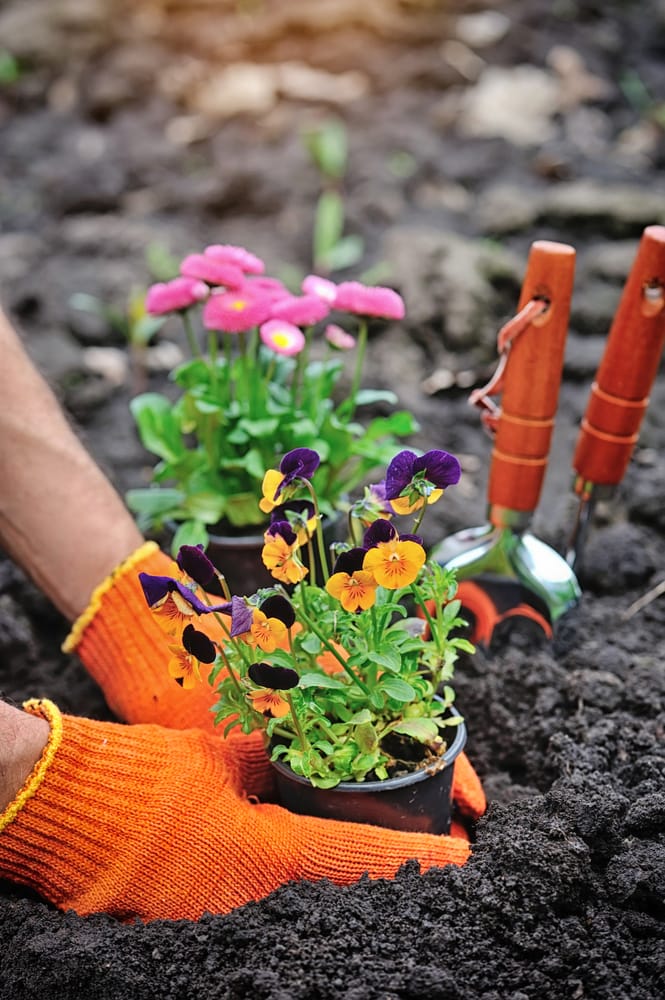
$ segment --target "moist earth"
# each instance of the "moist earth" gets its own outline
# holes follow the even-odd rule
[[[127,406],[135,389],[125,339],[107,316],[80,310],[71,297],[83,292],[123,313],[131,288],[147,286],[158,254],[181,256],[210,242],[241,243],[265,258],[270,273],[292,278],[312,270],[311,233],[321,181],[301,136],[334,114],[348,130],[348,167],[341,183],[346,210],[345,231],[364,240],[360,263],[334,278],[371,274],[403,292],[408,310],[405,322],[372,328],[366,385],[392,387],[421,423],[412,445],[458,453],[465,474],[428,526],[430,544],[463,527],[483,524],[491,442],[466,397],[493,372],[497,329],[515,310],[530,243],[541,238],[571,243],[578,252],[576,283],[554,442],[533,533],[563,552],[575,517],[570,457],[607,332],[644,225],[665,222],[665,5],[662,0],[477,2],[423,0],[223,2],[219,0],[6,0],[0,6],[0,294],[87,445],[120,491],[147,483],[151,460],[138,443]],[[468,752],[483,780],[491,805],[474,832],[473,855],[466,866],[421,873],[412,861],[392,880],[362,881],[350,887],[295,882],[228,915],[144,925],[58,912],[31,894],[4,883],[0,895],[0,995],[4,998],[244,998],[428,998],[654,1000],[665,986],[665,602],[658,596],[634,606],[664,580],[665,381],[660,373],[624,483],[596,508],[579,571],[583,600],[560,621],[551,642],[527,623],[460,662],[455,685],[469,731]],[[102,696],[76,659],[58,652],[67,624],[5,556],[0,559],[0,659],[3,697],[50,696],[66,711],[111,720]],[[169,365],[158,347],[151,350],[147,386],[163,390]]]

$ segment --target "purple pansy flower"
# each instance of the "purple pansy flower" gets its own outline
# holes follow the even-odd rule
[[[445,451],[436,449],[419,456],[408,450],[401,451],[393,458],[388,467],[386,477],[386,498],[391,500],[403,495],[416,478],[427,482],[437,489],[443,489],[458,482],[461,474],[460,462],[452,455]]]
[[[320,463],[320,457],[316,451],[305,447],[293,449],[283,457],[279,467],[284,476],[276,491],[273,499],[277,498],[284,489],[296,479],[311,479]]]
[[[183,583],[167,576],[156,576],[142,572],[138,576],[148,605],[152,608],[156,607],[171,593],[175,591],[184,599],[197,614],[205,614],[216,611],[227,613],[231,607],[229,601],[219,605],[208,605],[201,601],[192,590]]]

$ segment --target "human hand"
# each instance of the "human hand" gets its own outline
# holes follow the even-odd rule
[[[233,744],[198,730],[176,731],[153,725],[123,725],[62,716],[52,702],[30,702],[28,710],[48,720],[52,731],[44,753],[14,807],[0,817],[0,875],[31,887],[61,909],[73,909],[82,915],[103,911],[121,919],[196,919],[205,911],[224,913],[251,900],[259,900],[290,879],[329,879],[340,885],[350,884],[367,872],[371,878],[392,877],[403,862],[416,857],[423,868],[465,863],[471,851],[463,837],[399,832],[366,825],[294,815],[276,805],[259,804],[242,793],[252,782]],[[455,775],[466,810],[476,810],[482,790],[468,762]]]

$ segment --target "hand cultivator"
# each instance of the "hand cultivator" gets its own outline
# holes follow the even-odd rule
[[[573,460],[575,492],[581,502],[565,558],[527,531],[542,489],[556,412],[573,283],[575,250],[567,245],[540,241],[531,246],[517,314],[498,334],[499,366],[489,384],[471,394],[470,401],[483,409],[483,420],[495,439],[488,484],[488,509],[486,525],[457,532],[437,545],[432,555],[441,563],[457,570],[460,598],[475,641],[489,647],[497,625],[514,617],[535,621],[550,638],[554,623],[578,602],[582,593],[574,571],[580,560],[595,499],[610,494],[622,478],[634,449],[665,340],[665,226],[647,227],[623,293],[594,382]],[[501,392],[500,410],[489,398]]]

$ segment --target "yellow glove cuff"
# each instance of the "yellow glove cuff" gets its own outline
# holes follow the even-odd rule
[[[61,713],[54,703],[46,699],[32,699],[23,703],[23,709],[32,714],[41,716],[50,724],[50,732],[49,737],[40,757],[26,781],[14,799],[0,815],[0,833],[13,821],[30,798],[35,795],[42,783],[58,749],[62,740],[63,726]]]
[[[154,542],[145,542],[118,566],[109,575],[93,592],[88,606],[77,619],[61,647],[63,652],[68,653],[75,651],[82,638],[83,634],[100,610],[103,598],[119,579],[132,570],[148,556],[154,552],[158,551],[158,545]]]

